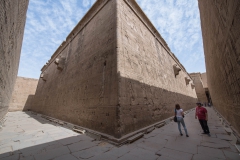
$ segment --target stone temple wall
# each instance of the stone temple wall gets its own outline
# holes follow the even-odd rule
[[[20,55],[24,30],[26,18],[26,14],[29,0],[1,0],[0,3],[0,121],[8,111],[9,104],[17,75],[19,64]]]
[[[12,95],[10,102],[8,111],[21,111],[30,107],[28,102],[35,93],[37,87],[38,81],[38,79],[27,78],[23,77],[17,77],[16,81]]]
[[[201,74],[201,75],[203,86],[203,88],[206,88],[204,89],[208,88],[207,81],[207,76],[206,72],[204,73]]]
[[[192,86],[192,80],[187,85],[185,78],[191,79],[190,77],[183,67],[171,52],[166,43],[139,7],[134,1],[118,1],[118,23],[117,27],[118,35],[118,70],[120,82],[119,85],[119,120],[118,125],[121,135],[127,134],[136,130],[165,119],[174,115],[175,104],[179,103],[184,110],[188,110],[195,107],[196,98],[196,94],[195,90]],[[174,65],[178,66],[181,70],[176,77],[173,68]]]
[[[68,36],[66,40],[57,50],[53,55],[49,62],[43,67],[31,110],[103,133],[119,138],[127,134],[165,119],[173,116],[174,112],[175,103],[179,103],[185,111],[195,107],[196,97],[196,93],[191,78],[168,47],[166,43],[139,7],[135,1],[113,0],[98,0]]]
[[[199,6],[201,21],[202,32],[206,65],[208,86],[209,88],[214,106],[231,124],[240,134],[240,66],[240,0],[218,1],[211,1],[199,0]]]
[[[116,122],[116,107],[118,104],[118,99],[117,90],[118,86],[117,71],[116,40],[116,1],[114,0],[109,1],[99,0],[95,4],[88,12],[73,30],[62,44],[53,55],[47,65],[42,68],[42,73],[39,81],[31,110],[35,111],[42,114],[85,127],[101,132],[113,135],[115,134]]]
[[[190,73],[190,75],[192,78],[194,83],[197,96],[199,102],[201,102],[203,104],[208,103],[208,100],[205,92],[207,88],[204,88],[207,86],[204,86],[204,81],[203,77],[201,73]]]

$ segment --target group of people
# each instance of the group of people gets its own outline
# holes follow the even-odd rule
[[[195,119],[198,119],[201,126],[203,130],[203,133],[201,134],[206,134],[210,136],[210,134],[207,122],[208,120],[208,114],[206,108],[202,107],[202,104],[199,102],[195,103],[197,104],[195,115]],[[181,123],[183,127],[187,138],[188,137],[189,137],[186,126],[184,121],[184,117],[183,108],[182,110],[179,104],[176,104],[175,107],[175,116],[177,120],[178,128],[181,136],[183,136],[181,128]]]

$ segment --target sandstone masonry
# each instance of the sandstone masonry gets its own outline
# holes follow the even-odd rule
[[[184,68],[168,47],[166,43],[140,8],[135,1],[119,0],[98,0],[87,13],[52,56],[48,63],[43,67],[31,110],[49,116],[59,119],[119,138],[127,134],[160,121],[172,116],[174,111],[175,103],[179,103],[185,111],[186,110],[193,108],[197,99],[195,90],[190,77]]]
[[[15,1],[9,0],[1,0],[0,3],[0,121],[8,111],[9,104],[17,75],[20,55],[22,43],[24,29],[26,18],[26,13],[28,5],[29,0],[19,0]]]
[[[31,100],[35,93],[37,87],[38,81],[38,79],[27,78],[23,77],[17,77],[12,96],[9,106],[9,111],[20,111],[25,110],[29,108],[30,108]]]
[[[208,92],[207,82],[206,73],[200,74],[202,73],[191,73],[190,75],[194,83],[196,90],[197,97],[199,102],[200,102],[205,105],[206,103],[207,105],[210,101],[210,98],[209,100],[206,94],[206,92]]]
[[[240,134],[240,66],[240,0],[218,1],[199,0],[199,6],[201,21],[202,32],[206,65],[208,84],[214,106],[225,118]]]

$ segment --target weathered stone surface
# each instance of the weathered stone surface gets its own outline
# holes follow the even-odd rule
[[[184,67],[179,62],[160,35],[144,14],[135,1],[123,1],[117,1],[118,14],[117,29],[119,37],[117,40],[117,44],[118,48],[117,53],[118,57],[117,61],[119,77],[119,101],[118,112],[119,112],[117,132],[121,135],[129,133],[140,128],[144,127],[172,116],[172,112],[176,103],[179,103],[185,111],[195,106],[196,96],[195,89],[192,89],[190,85],[186,85],[185,81],[185,77],[190,78]],[[173,66],[177,65],[181,70],[176,77]]]
[[[53,55],[49,61],[42,69],[42,73],[31,109],[36,112],[69,122],[97,131],[111,135],[116,138],[120,138],[125,135],[165,119],[171,117],[175,103],[179,103],[185,111],[195,106],[196,98],[195,90],[191,86],[192,81],[185,69],[170,50],[165,42],[157,31],[139,7],[135,1],[115,0],[98,0],[90,10],[69,35],[66,39]],[[181,71],[176,75],[173,66],[176,64]],[[186,85],[185,80],[185,76],[190,83]],[[64,56],[64,64],[60,59]]]
[[[203,103],[201,104],[206,104],[204,103],[208,104],[208,100],[206,94],[207,87],[206,80],[206,76],[204,75],[205,76],[201,76],[205,73],[200,74],[202,73],[190,73],[190,75],[193,81],[197,96],[199,102]]]
[[[239,63],[240,49],[240,0],[222,1],[211,1],[199,0],[199,6],[203,39],[204,50],[208,83],[208,87],[210,91],[214,107],[227,119],[236,130],[240,133],[240,124],[239,126],[240,118],[240,67]]]
[[[37,79],[27,78],[21,77],[17,77],[16,81],[12,95],[12,97],[10,101],[9,107],[9,111],[20,111],[24,109],[25,110],[28,108],[30,108],[31,101],[35,93],[38,81]]]
[[[193,155],[188,153],[178,151],[169,149],[168,148],[164,148],[156,153],[158,154],[156,155],[161,155],[159,159],[161,159],[162,155],[163,156],[169,157],[169,159],[173,159],[184,160],[191,160]]]
[[[26,18],[26,13],[28,5],[29,0],[20,0],[16,1],[2,0],[0,2],[0,122],[8,111],[9,104],[17,75],[19,63],[21,49],[24,29]]]
[[[118,147],[105,142],[94,141],[85,135],[76,133],[71,130],[55,125],[41,117],[35,115],[30,112],[23,112],[17,111],[15,112],[9,112],[6,117],[5,125],[0,132],[0,160],[8,159],[12,160],[19,159],[55,159],[59,160],[64,159],[82,159],[97,160],[102,159],[111,160],[116,159],[131,160],[140,159],[138,160],[168,159],[172,160],[179,159],[187,160],[194,159],[239,159],[240,156],[234,145],[225,140],[221,140],[221,137],[214,138],[201,134],[201,127],[198,121],[194,118],[195,112],[193,111],[185,116],[184,120],[189,133],[190,137],[180,136],[176,122],[172,122],[159,129],[157,128],[152,132],[146,135],[152,134],[152,137],[144,138],[138,140],[130,144],[126,144]],[[211,129],[216,128],[218,122],[214,120],[218,119],[218,117],[212,108],[207,108],[209,115],[209,127],[212,135],[217,134]],[[219,129],[224,131],[224,126],[218,126]],[[15,132],[16,129],[24,130],[24,132]],[[198,147],[198,152],[193,151]],[[225,135],[229,137],[231,135]],[[208,146],[206,147],[200,145],[202,145]]]
[[[198,154],[203,154],[208,156],[217,158],[224,159],[225,157],[222,151],[217,149],[207,147],[199,146],[198,147]]]

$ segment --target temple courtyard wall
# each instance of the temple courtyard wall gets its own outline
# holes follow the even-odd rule
[[[190,75],[192,79],[195,86],[195,88],[198,100],[200,102],[203,104],[208,104],[208,99],[206,95],[206,92],[208,89],[206,81],[206,75],[202,73],[202,75],[199,71],[198,73],[190,73]]]
[[[13,111],[21,111],[26,110],[29,108],[30,108],[31,103],[31,99],[34,95],[35,94],[38,82],[38,79],[27,78],[23,77],[17,77],[14,87],[14,88],[10,102],[8,111],[12,112]]]
[[[105,0],[98,0],[73,30],[47,63],[42,70],[34,99],[30,109],[36,112],[81,126],[92,130],[110,135],[116,138],[120,138],[137,130],[173,116],[176,102],[180,104],[184,110],[188,110],[194,107],[197,100],[195,89],[191,78],[184,68],[168,47],[166,43],[140,8],[135,1]]]
[[[17,77],[20,56],[22,44],[24,28],[25,27],[26,15],[29,0],[19,0],[15,1],[7,0],[1,0],[0,3],[0,122],[4,117],[7,112],[8,112],[9,104],[12,94],[14,87],[15,81]]]
[[[104,133],[115,135],[117,123],[118,87],[116,43],[116,0],[107,1],[99,0],[93,6],[69,35],[66,40],[56,51],[47,65],[42,68],[42,73],[37,88],[33,104],[31,110],[52,117],[75,124]],[[58,58],[58,63],[56,60]]]
[[[199,6],[201,22],[203,41],[207,75],[208,87],[210,91],[213,103],[214,106],[230,125],[237,131],[240,136],[240,129],[240,0],[220,1],[211,1],[199,0]]]
[[[117,16],[117,31],[118,35],[117,44],[118,49],[117,54],[119,82],[119,104],[118,108],[119,114],[118,129],[122,136],[126,134],[173,116],[174,112],[175,104],[179,103],[184,110],[188,110],[195,107],[196,97],[195,88],[191,86],[193,82],[185,69],[171,51],[164,40],[135,1],[118,1],[117,5],[118,9]],[[177,73],[174,72],[174,66],[179,69]],[[186,83],[186,79],[190,80]]]

